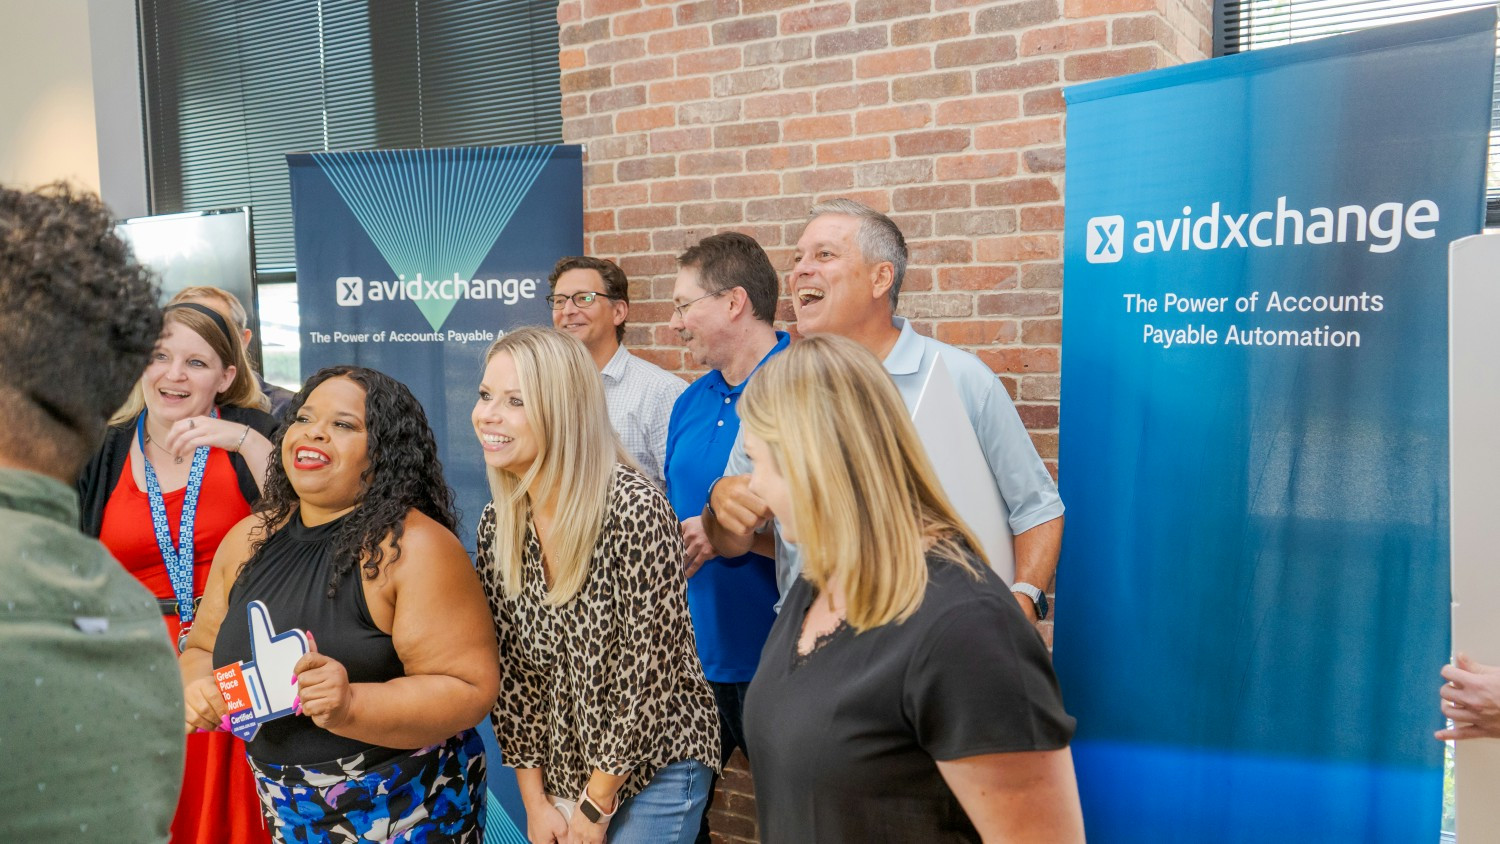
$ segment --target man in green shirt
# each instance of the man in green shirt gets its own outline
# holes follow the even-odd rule
[[[0,188],[0,406],[6,410],[0,433],[0,663],[0,830],[0,842],[166,842],[181,782],[184,750],[182,693],[178,671],[155,599],[95,541],[80,534],[74,477],[99,444],[106,422],[143,370],[162,325],[155,286],[113,232],[111,216],[98,200],[57,186],[30,193]]]

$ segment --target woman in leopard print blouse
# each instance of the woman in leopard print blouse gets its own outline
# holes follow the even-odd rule
[[[527,328],[508,333],[490,347],[472,421],[484,453],[493,499],[482,515],[478,538],[479,565],[499,638],[502,684],[492,718],[505,763],[516,768],[532,844],[603,842],[616,844],[694,841],[719,755],[716,706],[696,653],[682,573],[683,548],[677,519],[662,493],[632,466],[609,424],[598,372],[579,341],[553,329]]]

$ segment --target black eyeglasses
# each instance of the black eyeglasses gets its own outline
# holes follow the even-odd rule
[[[614,299],[618,298],[605,293],[584,291],[570,295],[554,294],[546,296],[544,300],[548,303],[552,310],[562,310],[569,299],[579,308],[586,308],[591,306],[597,298]]]
[[[684,317],[688,309],[694,304],[705,299],[718,296],[733,288],[726,288],[714,292],[706,294],[684,303],[675,305],[673,307],[680,317]]]

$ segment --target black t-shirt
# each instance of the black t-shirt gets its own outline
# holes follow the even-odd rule
[[[921,605],[909,619],[857,634],[843,626],[804,658],[796,654],[796,642],[816,590],[800,578],[791,590],[771,632],[746,700],[744,718],[763,842],[909,842],[980,841],[979,836],[934,763],[992,753],[1058,749],[1068,745],[1076,722],[1065,713],[1047,649],[1000,578],[984,566],[978,580],[960,566],[928,557],[929,583]]]

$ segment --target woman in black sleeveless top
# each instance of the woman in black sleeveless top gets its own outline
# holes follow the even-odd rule
[[[212,669],[257,658],[256,650],[277,645],[276,632],[296,627],[307,632],[312,649],[295,664],[295,677],[262,677],[269,696],[286,695],[279,682],[296,686],[296,714],[264,723],[247,746],[267,817],[276,840],[482,841],[479,816],[485,792],[483,748],[475,729],[499,693],[495,641],[484,595],[466,553],[452,532],[456,519],[424,412],[405,386],[373,370],[345,366],[320,370],[293,400],[256,512],[229,531],[215,558],[200,613],[181,657],[188,729],[226,729],[229,720]]]

